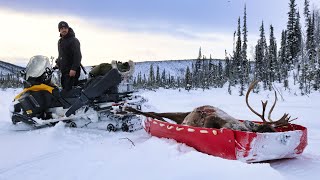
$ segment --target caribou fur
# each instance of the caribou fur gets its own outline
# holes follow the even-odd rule
[[[206,106],[201,106],[196,108],[191,112],[164,113],[146,112],[142,112],[132,108],[126,108],[126,110],[137,114],[140,114],[160,120],[165,121],[165,117],[179,124],[197,127],[215,128],[219,129],[222,128],[226,128],[234,130],[244,131],[257,132],[275,132],[275,129],[270,125],[264,124],[260,124],[249,121],[240,121],[229,115],[222,110],[216,107],[208,105],[204,105]]]
[[[269,125],[260,124],[254,123],[250,121],[240,121],[231,116],[219,108],[208,105],[204,105],[206,106],[201,106],[196,108],[184,118],[183,125],[195,126],[196,127],[217,128],[226,128],[230,129],[243,131],[258,132],[272,132],[276,131]]]

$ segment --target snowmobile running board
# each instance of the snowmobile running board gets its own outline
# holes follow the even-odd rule
[[[78,118],[78,116],[76,117],[75,116],[69,117],[64,117],[57,119],[44,120],[38,119],[34,119],[18,113],[13,113],[12,117],[12,121],[14,125],[15,124],[19,122],[23,122],[29,125],[34,127],[35,128],[40,128],[50,126],[54,126],[54,124],[60,121],[66,121],[74,119],[74,118]],[[79,117],[81,117],[80,115]]]
[[[99,103],[94,106],[84,106],[77,110],[76,115],[72,115],[68,117],[63,115],[67,109],[60,109],[53,108],[49,111],[56,115],[53,119],[49,119],[45,120],[34,117],[33,118],[26,115],[21,114],[17,112],[13,112],[12,117],[12,123],[15,124],[21,122],[35,129],[46,127],[52,127],[57,123],[61,121],[65,123],[66,127],[77,128],[93,128],[110,131],[114,131],[121,130],[127,132],[131,132],[137,130],[142,129],[142,121],[140,117],[131,113],[124,111],[123,110],[125,106],[136,106],[135,108],[142,107],[138,104],[134,104],[135,102],[131,100],[127,102],[122,102],[114,103],[116,102]]]

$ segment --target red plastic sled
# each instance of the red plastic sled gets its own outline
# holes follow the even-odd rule
[[[146,118],[144,122],[144,129],[152,135],[162,138],[169,138],[174,139],[179,142],[184,143],[192,147],[201,152],[211,155],[233,160],[240,160],[246,162],[257,162],[277,159],[298,157],[301,154],[307,145],[307,128],[295,124],[291,124],[285,128],[277,128],[278,132],[270,133],[258,133],[238,131],[222,128],[223,129],[204,128],[194,127],[168,123],[150,118]]]

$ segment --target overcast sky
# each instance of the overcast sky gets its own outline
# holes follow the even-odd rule
[[[136,61],[181,59],[197,58],[200,45],[206,57],[223,58],[225,49],[231,54],[233,39],[233,33],[236,29],[238,16],[242,19],[245,3],[247,7],[247,19],[249,39],[249,57],[256,43],[262,19],[268,34],[270,23],[274,26],[278,44],[280,33],[286,26],[289,0],[111,0],[100,1],[96,0],[54,0],[5,0],[0,0],[0,22],[2,23],[0,33],[0,59],[16,63],[26,62],[32,56],[38,54],[57,57],[57,43],[59,36],[57,25],[61,20],[68,22],[70,27],[74,29],[76,36],[80,41],[84,65],[90,65],[113,60],[120,60],[125,61],[129,59]],[[303,20],[303,0],[296,0]],[[311,0],[312,4],[319,8],[320,0]]]

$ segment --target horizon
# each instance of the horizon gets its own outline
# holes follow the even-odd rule
[[[256,1],[252,0],[224,1],[213,2],[208,0],[195,1],[189,0],[183,3],[167,1],[152,1],[140,0],[133,2],[126,0],[116,1],[90,1],[92,2],[70,0],[66,2],[56,2],[32,0],[27,2],[21,1],[0,1],[0,19],[8,28],[0,33],[0,50],[0,59],[6,61],[20,64],[28,61],[34,55],[40,54],[50,57],[57,57],[57,43],[59,34],[57,30],[57,24],[62,20],[66,21],[75,31],[76,37],[80,40],[83,57],[82,61],[83,65],[91,65],[114,60],[126,61],[130,59],[137,62],[148,61],[197,59],[199,47],[208,59],[211,55],[213,59],[224,59],[225,49],[231,54],[233,47],[233,33],[237,26],[237,20],[240,16],[242,26],[244,6],[246,3],[247,11],[248,39],[248,56],[252,58],[254,47],[257,41],[261,23],[263,19],[268,39],[269,24],[274,25],[277,44],[280,43],[280,33],[287,23],[288,1]],[[320,2],[314,0],[309,2],[311,7],[319,8]],[[300,13],[303,8],[303,0],[296,1]],[[268,12],[272,9],[272,13]]]

